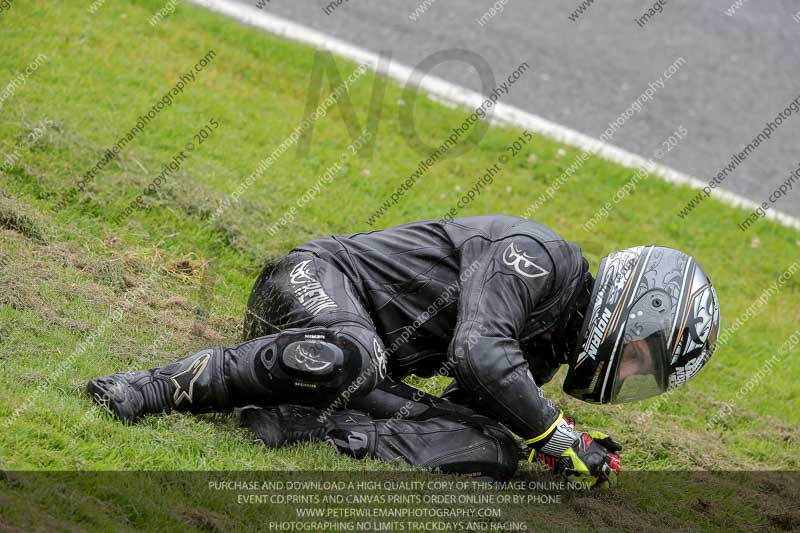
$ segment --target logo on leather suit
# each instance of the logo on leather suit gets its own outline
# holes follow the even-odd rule
[[[302,347],[298,347],[294,355],[296,361],[299,365],[312,372],[316,372],[324,370],[332,366],[333,362],[320,360],[320,355],[317,353],[308,351]]]
[[[316,315],[325,309],[334,309],[338,308],[337,304],[329,297],[318,280],[310,274],[309,267],[311,260],[305,260],[294,266],[289,275],[290,281],[293,287],[293,291],[297,299],[310,314]]]
[[[185,370],[175,375],[170,378],[176,387],[173,398],[175,406],[179,405],[185,398],[192,404],[193,387],[198,378],[201,376],[207,367],[211,354],[208,352],[199,357]]]
[[[378,378],[382,381],[386,376],[386,367],[387,361],[386,352],[383,345],[377,337],[373,337],[373,351],[375,355],[376,359]]]
[[[551,273],[535,263],[534,258],[519,250],[513,241],[505,249],[502,256],[503,263],[508,266],[513,268],[517,273],[525,277],[532,278],[536,278],[547,275]]]

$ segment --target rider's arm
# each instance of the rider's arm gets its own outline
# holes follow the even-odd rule
[[[453,373],[459,385],[472,398],[470,403],[485,406],[486,410],[520,436],[533,442],[534,447],[548,439],[561,417],[559,411],[535,383],[518,341],[519,335],[538,304],[549,298],[554,288],[554,265],[548,253],[537,241],[525,236],[515,236],[495,242],[473,257],[467,251],[462,258],[462,272],[469,275],[462,283],[458,321],[449,350],[449,360],[453,366]]]

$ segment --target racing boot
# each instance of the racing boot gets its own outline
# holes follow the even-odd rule
[[[222,348],[214,348],[205,350],[162,367],[148,370],[123,372],[95,379],[89,382],[87,391],[94,401],[125,423],[133,424],[146,414],[169,413],[174,409],[199,413],[230,408],[230,401],[223,369],[224,357]]]

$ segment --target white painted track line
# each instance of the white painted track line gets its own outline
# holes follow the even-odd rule
[[[668,182],[686,185],[696,189],[702,189],[707,183],[689,175],[627,151],[510,105],[499,102],[494,107],[493,121],[533,131],[565,144],[593,153],[609,161],[631,168],[651,168],[651,173]],[[228,0],[188,0],[193,3],[268,32],[330,52],[353,61],[358,64],[365,64],[373,70],[378,70],[379,55],[316,30],[251,6]],[[426,75],[419,84],[419,88],[433,96],[471,109],[481,105],[486,96],[432,75]],[[727,204],[752,210],[760,205],[751,200],[725,190],[715,189],[711,195]],[[412,75],[413,68],[392,61],[379,72],[404,85]],[[765,217],[786,226],[800,230],[800,220],[770,208]]]

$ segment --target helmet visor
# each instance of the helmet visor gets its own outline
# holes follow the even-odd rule
[[[611,403],[623,403],[637,401],[663,393],[666,389],[663,376],[663,363],[665,354],[661,352],[665,345],[661,332],[655,332],[646,338],[637,338],[626,342],[622,348],[622,355],[617,367],[611,399]]]

